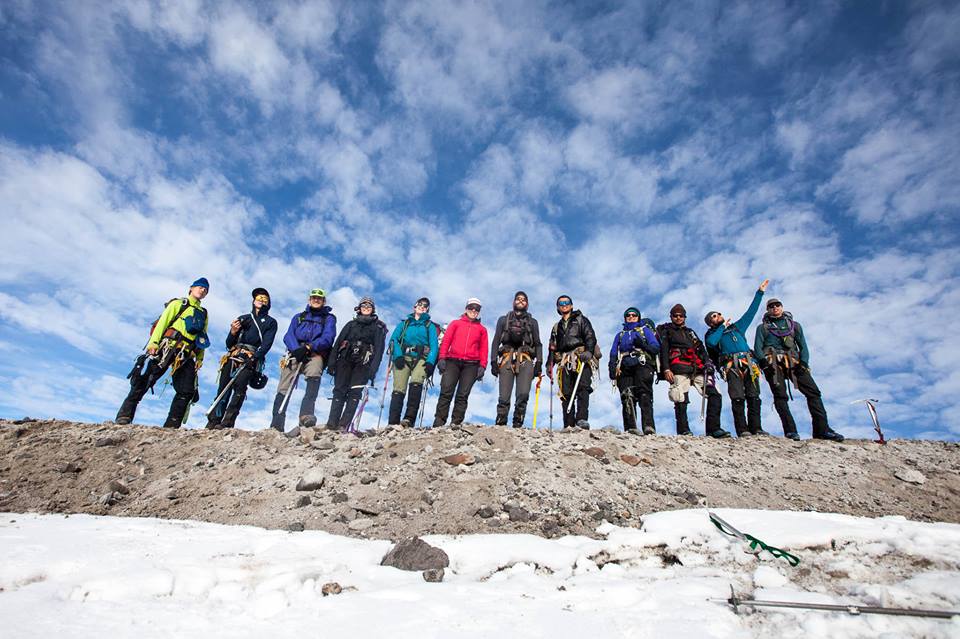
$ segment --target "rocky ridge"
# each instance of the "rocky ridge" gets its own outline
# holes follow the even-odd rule
[[[622,526],[639,526],[644,513],[702,506],[824,511],[866,516],[900,515],[915,520],[960,523],[960,443],[895,439],[884,446],[858,439],[840,444],[809,440],[794,442],[777,437],[714,440],[702,437],[636,436],[606,430],[570,433],[471,425],[431,430],[391,430],[364,438],[305,428],[293,439],[272,431],[165,430],[154,427],[26,419],[0,422],[0,507],[1,511],[81,513],[188,519],[293,530],[321,530],[344,535],[395,539],[433,533],[523,532],[552,537],[568,534],[591,535],[603,519]]]

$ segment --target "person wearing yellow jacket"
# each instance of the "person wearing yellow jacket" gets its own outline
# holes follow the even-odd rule
[[[137,406],[144,396],[169,368],[173,387],[175,392],[164,427],[176,428],[181,426],[189,406],[197,400],[197,373],[203,362],[204,350],[209,344],[207,333],[208,322],[207,311],[200,304],[209,291],[209,281],[202,276],[191,284],[187,298],[175,298],[169,302],[154,326],[144,353],[130,375],[131,389],[120,408],[115,420],[116,424],[130,424],[133,420]],[[147,363],[145,371],[140,372],[143,363]]]

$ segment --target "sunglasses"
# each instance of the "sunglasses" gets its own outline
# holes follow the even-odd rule
[[[479,312],[481,309],[481,307],[477,305],[473,304],[466,306],[466,310]]]
[[[767,308],[771,308],[782,307],[782,304],[780,303],[776,303],[772,304],[768,304]]]
[[[686,316],[687,315],[680,313],[675,313],[670,315],[672,316],[670,317],[685,318]]]
[[[263,303],[268,303],[269,301],[269,297],[264,295],[259,295],[255,297],[255,301],[257,301]]]
[[[418,303],[414,305],[416,306],[414,307],[421,308],[430,308],[429,304],[423,303]]]
[[[636,313],[629,313],[625,314],[625,317],[638,317],[640,316]]]
[[[563,302],[558,302],[557,305],[559,307],[563,307],[572,306],[572,302],[568,301],[561,301]]]
[[[360,308],[373,308],[373,305],[369,303],[364,303],[359,305]]]

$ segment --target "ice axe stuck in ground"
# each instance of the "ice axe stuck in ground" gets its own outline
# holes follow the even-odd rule
[[[874,442],[881,444],[886,444],[879,422],[878,415],[875,404],[880,402],[876,399],[860,399],[850,403],[852,404],[861,403],[865,404],[871,417],[874,426],[874,430],[878,433],[879,439]]]

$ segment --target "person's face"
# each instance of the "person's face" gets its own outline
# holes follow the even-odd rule
[[[713,327],[723,323],[724,319],[722,314],[718,312],[715,312],[710,315],[710,327]]]
[[[420,314],[429,312],[430,307],[428,303],[420,301],[416,303],[413,308],[414,313],[418,313]]]
[[[373,312],[373,305],[369,303],[364,303],[359,306],[361,316],[362,315],[371,315]]]
[[[208,289],[202,286],[195,286],[190,288],[190,295],[196,299],[201,300],[205,298],[208,292]]]
[[[528,306],[528,301],[526,297],[521,295],[514,299],[514,308],[517,310],[526,310]]]
[[[479,305],[471,304],[466,307],[465,311],[467,315],[470,319],[476,319],[479,315],[481,308]]]
[[[771,317],[776,318],[780,318],[783,314],[783,308],[782,304],[776,303],[777,304],[770,305],[767,310]]]
[[[319,296],[309,296],[309,305],[313,308],[319,309],[324,305],[325,301],[325,297]]]
[[[557,303],[557,307],[558,313],[564,315],[570,313],[572,310],[572,301],[568,298],[561,298]]]
[[[675,312],[671,314],[671,321],[677,326],[683,326],[685,322],[686,315],[681,312]]]
[[[626,322],[638,322],[640,318],[638,314],[636,313],[631,312],[626,314],[625,313],[624,318]]]
[[[259,295],[254,298],[253,306],[258,310],[262,308],[269,303],[269,298],[264,295]]]

